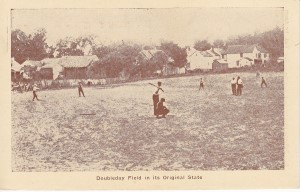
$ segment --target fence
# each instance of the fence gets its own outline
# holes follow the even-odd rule
[[[119,83],[124,82],[118,78],[107,78],[105,79],[76,79],[56,80],[45,80],[33,81],[26,83],[23,82],[17,83],[12,84],[12,90],[16,90],[21,92],[24,91],[28,91],[32,90],[32,85],[35,84],[41,89],[55,89],[68,88],[75,87],[79,84],[77,83],[81,81],[84,86],[95,86],[111,84]]]

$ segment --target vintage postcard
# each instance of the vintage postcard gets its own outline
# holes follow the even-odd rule
[[[21,1],[1,1],[1,56],[1,142],[0,189],[238,189],[299,188],[299,2],[294,0],[284,1],[275,0],[222,1],[97,1],[89,0],[83,1],[57,0],[46,2],[32,0]]]

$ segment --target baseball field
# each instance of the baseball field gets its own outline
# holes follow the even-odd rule
[[[78,97],[77,88],[56,90],[47,90],[37,92],[40,101],[32,101],[32,92],[20,93],[12,93],[12,171],[113,171],[178,170],[259,170],[264,169],[273,170],[284,169],[284,78],[283,73],[262,73],[268,84],[267,88],[260,88],[260,79],[257,79],[255,73],[225,74],[213,74],[150,80],[107,86],[102,86],[83,87],[86,97]],[[158,119],[153,115],[152,96],[156,89],[147,83],[155,84],[161,80],[164,91],[160,96],[166,99],[166,105],[171,111],[166,117]],[[244,82],[243,95],[234,97],[231,92],[230,81],[234,75],[239,75]],[[199,83],[201,77],[204,82],[204,90],[199,90]]]

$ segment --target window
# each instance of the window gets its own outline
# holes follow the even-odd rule
[[[240,53],[240,57],[243,57],[243,53]]]
[[[267,57],[267,53],[264,53],[264,57],[266,58]]]
[[[239,61],[236,61],[237,66],[239,66]]]
[[[258,53],[258,58],[261,58],[261,53]]]

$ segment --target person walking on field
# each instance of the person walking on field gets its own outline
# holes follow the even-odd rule
[[[158,119],[160,114],[161,116],[162,114],[162,118],[165,118],[165,114],[166,116],[170,111],[162,104],[166,101],[165,100],[164,98],[161,98],[160,102],[158,102],[157,106],[157,110],[156,115]]]
[[[157,115],[157,105],[159,102],[159,91],[163,91],[163,89],[161,87],[162,83],[160,82],[158,82],[157,87],[157,89],[153,95],[152,99],[153,99],[154,114],[155,115]]]
[[[236,88],[237,82],[235,78],[233,76],[233,80],[232,78],[231,82],[232,94],[235,95],[236,95],[236,91],[237,93]]]
[[[201,77],[200,81],[200,85],[199,90],[201,90],[201,88],[204,89],[204,83]]]
[[[82,86],[82,84],[80,81],[78,84],[78,90],[79,96],[80,98],[82,93],[83,97],[85,97]]]
[[[265,77],[262,77],[261,85],[261,89],[262,88],[264,84],[266,88],[267,86],[267,84],[264,78]]]
[[[236,95],[238,96],[242,95],[242,92],[243,84],[242,80],[238,75],[237,80],[237,91]]]
[[[36,93],[39,89],[36,84],[34,84],[33,89],[33,100],[32,101],[36,100],[35,99],[39,101],[39,100]]]

